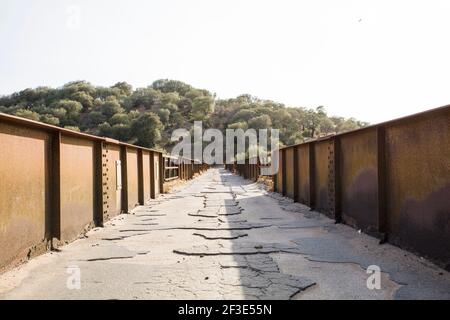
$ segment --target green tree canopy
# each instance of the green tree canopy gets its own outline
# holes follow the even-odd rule
[[[169,147],[173,145],[170,139],[172,131],[179,128],[192,129],[193,121],[202,120],[204,129],[215,128],[220,130],[233,129],[279,129],[281,144],[286,145],[302,142],[304,140],[364,127],[368,124],[352,118],[329,117],[324,107],[320,106],[316,108],[292,107],[270,100],[264,100],[249,94],[244,94],[235,98],[217,99],[215,95],[207,90],[193,87],[180,81],[165,79],[154,81],[149,87],[133,89],[127,82],[119,82],[110,87],[95,86],[86,81],[72,81],[59,88],[40,87],[24,89],[6,96],[0,96],[0,111],[38,121],[113,138],[148,147],[160,146]]]
[[[161,130],[163,129],[163,125],[158,117],[155,113],[151,112],[145,112],[131,123],[131,132],[136,139],[136,144],[142,146],[150,147],[154,147],[160,141],[161,137]]]

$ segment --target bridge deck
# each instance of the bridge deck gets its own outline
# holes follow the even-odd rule
[[[450,274],[425,260],[388,244],[379,245],[377,240],[344,225],[336,224],[330,219],[278,195],[266,192],[258,185],[219,169],[212,169],[171,193],[151,202],[148,206],[137,207],[132,215],[121,215],[108,222],[105,227],[91,230],[86,237],[61,248],[60,252],[48,253],[0,276],[0,299],[42,298],[83,299],[239,299],[243,298],[302,299],[375,299],[410,298],[414,299],[441,298],[450,299]],[[377,264],[381,269],[381,289],[368,290],[366,267]],[[77,290],[72,282],[75,269],[80,271],[81,286]]]

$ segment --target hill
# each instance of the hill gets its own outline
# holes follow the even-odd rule
[[[222,130],[229,128],[255,128],[275,128],[280,130],[280,139],[282,144],[287,145],[301,142],[311,138],[360,128],[368,124],[352,118],[329,117],[324,107],[320,106],[314,109],[301,107],[288,107],[280,103],[261,99],[247,94],[231,99],[216,99],[215,95],[207,90],[195,88],[180,81],[162,79],[154,82],[149,87],[133,89],[127,82],[120,82],[110,87],[95,86],[85,81],[77,81],[68,83],[59,88],[42,87],[26,89],[0,98],[0,112],[6,113],[92,134],[109,137],[147,147],[160,147],[169,150],[173,144],[170,139],[173,130],[179,128],[191,128],[194,120],[203,120],[203,128],[216,128]]]

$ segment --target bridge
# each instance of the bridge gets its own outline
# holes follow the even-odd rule
[[[226,168],[212,167],[193,161],[176,162],[161,151],[144,148],[101,137],[92,136],[7,115],[0,115],[0,210],[0,265],[3,271],[0,277],[0,299],[234,299],[450,299],[449,249],[450,123],[450,107],[443,107],[424,113],[355,131],[284,148],[279,151],[280,171],[273,177],[261,177],[261,166],[248,158],[244,164],[227,164]]]

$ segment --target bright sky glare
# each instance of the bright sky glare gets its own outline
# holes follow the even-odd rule
[[[425,0],[421,1],[403,0],[339,0],[144,0],[2,0],[0,12],[0,95],[28,88],[44,85],[56,87],[73,80],[86,80],[96,85],[112,85],[119,81],[127,81],[135,87],[147,86],[159,78],[177,79],[214,92],[223,99],[245,93],[299,107],[313,107],[324,105],[330,114],[356,118],[374,123],[444,105],[450,104],[450,1]]]

